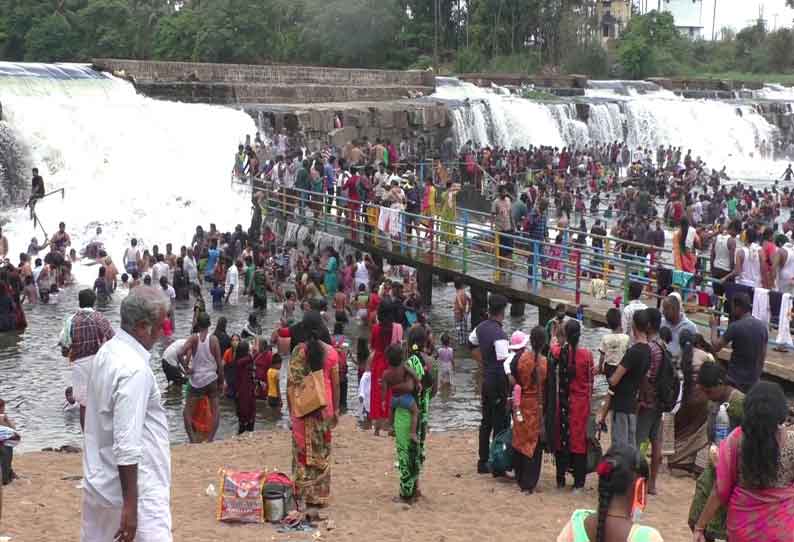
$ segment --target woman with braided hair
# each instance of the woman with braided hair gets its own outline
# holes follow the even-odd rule
[[[557,542],[664,542],[661,534],[655,529],[636,523],[644,508],[646,500],[646,482],[649,472],[648,463],[634,447],[621,443],[613,446],[604,456],[597,468],[599,478],[598,491],[599,499],[597,511],[583,509],[574,511],[569,521],[558,536]]]

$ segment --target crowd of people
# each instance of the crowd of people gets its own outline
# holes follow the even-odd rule
[[[660,308],[647,307],[642,282],[631,282],[627,304],[604,315],[611,328],[595,353],[582,346],[583,326],[560,307],[548,325],[506,334],[503,323],[508,299],[491,294],[486,319],[470,331],[471,301],[462,282],[455,283],[454,331],[435,336],[412,269],[338,247],[287,243],[263,221],[269,195],[255,192],[252,228],[223,233],[213,224],[198,227],[189,244],[142,247],[132,238],[117,268],[98,242],[90,257],[98,263],[95,283],[79,293],[79,310],[65,322],[59,344],[72,366],[71,398],[79,407],[85,433],[83,530],[86,540],[170,540],[170,438],[157,382],[149,366],[149,349],[166,337],[162,366],[169,383],[185,387],[184,426],[190,442],[213,441],[221,424],[220,400],[235,401],[238,433],[254,431],[259,399],[278,417],[286,400],[293,445],[293,476],[299,496],[306,506],[326,506],[331,499],[332,432],[347,407],[349,378],[358,378],[360,416],[380,432],[393,431],[399,474],[398,497],[409,503],[419,498],[431,404],[439,389],[454,387],[456,356],[472,354],[482,369],[482,417],[476,471],[504,477],[508,468],[492,462],[494,444],[510,434],[511,466],[519,490],[531,495],[538,486],[545,452],[554,456],[557,487],[563,490],[572,474],[574,493],[584,488],[588,474],[598,476],[598,509],[574,511],[558,540],[661,540],[660,532],[635,523],[648,494],[656,494],[662,462],[698,477],[689,523],[695,539],[751,540],[760,531],[767,540],[786,540],[794,513],[794,439],[782,426],[788,411],[780,388],[760,381],[767,350],[768,326],[754,315],[757,289],[794,293],[793,221],[780,224],[780,210],[791,206],[791,191],[724,185],[725,171],[707,173],[703,163],[680,149],[632,150],[618,142],[579,149],[534,148],[516,151],[462,147],[457,168],[438,163],[424,171],[406,160],[421,156],[418,145],[360,142],[313,156],[291,151],[285,133],[273,143],[280,153],[273,160],[260,160],[249,141],[236,157],[235,176],[255,176],[279,189],[313,192],[346,203],[351,221],[374,228],[362,203],[394,206],[418,217],[456,219],[456,196],[462,184],[494,183],[493,228],[545,242],[553,225],[560,234],[580,228],[574,244],[596,248],[607,234],[625,242],[615,250],[659,262],[667,239],[663,223],[674,223],[672,266],[695,277],[709,273],[710,301],[729,312],[729,327],[721,335],[718,315],[706,339],[685,314],[686,295],[662,293]],[[70,269],[77,259],[64,223],[44,247],[34,241],[16,266],[2,269],[0,296],[17,329],[23,320],[22,302],[52,302],[71,279]],[[223,315],[212,323],[205,296],[219,312],[227,305],[251,306],[241,333],[229,335]],[[114,330],[94,305],[121,296],[121,326]],[[193,302],[190,336],[174,337],[176,306]],[[323,390],[323,404],[305,412],[295,398],[316,381]],[[600,459],[589,457],[596,435],[608,424],[611,447]],[[262,329],[260,322],[276,302],[281,314],[275,329]],[[608,380],[608,397],[594,408],[595,378]],[[316,213],[328,212],[328,200],[308,197],[304,203]],[[353,325],[364,331],[353,349],[347,336]],[[729,346],[733,349],[728,363],[716,362],[716,353]],[[394,236],[408,235],[416,225],[405,220]],[[32,267],[29,260],[49,245],[50,253]],[[709,269],[697,255],[712,253]],[[0,248],[8,254],[8,241],[0,234]]]

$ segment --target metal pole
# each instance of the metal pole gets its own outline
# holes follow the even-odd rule
[[[438,44],[438,35],[439,31],[438,27],[439,23],[439,0],[434,0],[434,65],[435,75],[438,76],[439,74],[439,67]]]
[[[716,41],[716,22],[717,6],[718,0],[714,0],[713,14],[712,25],[712,41]]]

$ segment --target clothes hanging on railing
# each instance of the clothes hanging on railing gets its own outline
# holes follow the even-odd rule
[[[378,223],[378,229],[388,235],[396,237],[400,234],[401,228],[401,213],[400,209],[385,207],[380,207],[380,211]]]
[[[299,225],[293,222],[287,222],[283,239],[284,244],[296,243],[297,234],[299,229]]]
[[[769,322],[769,290],[762,288],[756,287],[754,291],[752,307],[752,316],[768,324]]]
[[[785,293],[782,297],[779,314],[779,321],[777,342],[794,348],[794,340],[792,340],[790,329],[790,317],[792,306],[792,298],[791,294]]]
[[[607,287],[605,281],[601,279],[597,279],[593,278],[595,279],[591,279],[590,290],[593,297],[597,299],[605,299],[607,296]]]

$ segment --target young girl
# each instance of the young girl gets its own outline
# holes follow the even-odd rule
[[[451,338],[447,333],[443,333],[441,337],[442,347],[438,349],[436,357],[439,363],[439,385],[454,388],[454,374],[455,370],[454,357],[454,350],[451,346]]]
[[[236,367],[234,363],[237,356],[237,350],[241,342],[240,335],[234,334],[231,338],[231,346],[223,353],[224,373],[224,379],[226,387],[226,397],[234,399],[235,395],[236,375]]]
[[[349,344],[344,333],[344,324],[341,322],[336,322],[334,328],[334,334],[331,341],[331,346],[336,349],[338,357],[339,369],[339,374],[340,400],[339,398],[340,411],[344,413],[347,409],[348,374],[347,352]]]
[[[561,233],[556,236],[555,244],[547,249],[546,267],[543,271],[544,279],[555,280],[555,274],[562,280],[563,276],[562,275],[563,266],[562,257],[562,235]]]
[[[282,361],[282,357],[278,354],[273,354],[272,362],[267,372],[267,402],[269,407],[274,409],[281,410],[280,378],[280,372]]]

